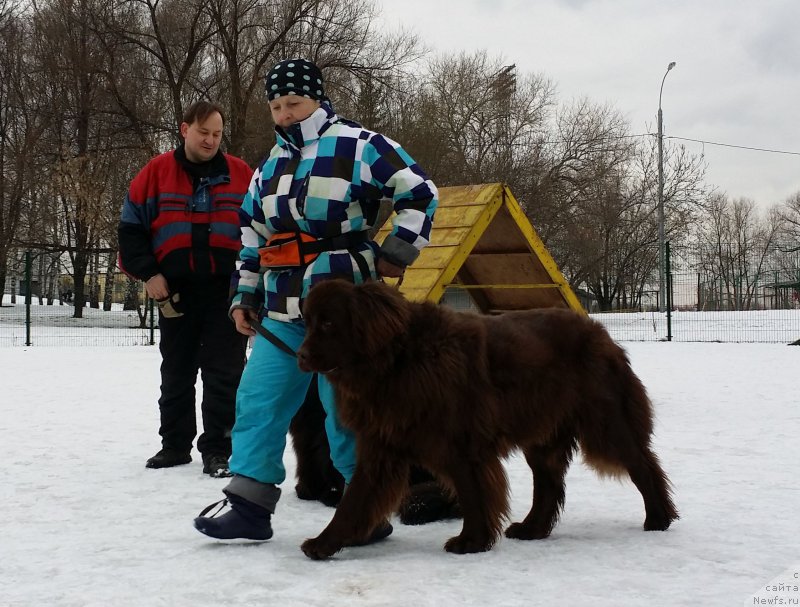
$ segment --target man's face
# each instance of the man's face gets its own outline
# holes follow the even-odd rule
[[[180,127],[181,134],[185,142],[184,146],[187,158],[190,162],[199,163],[205,162],[211,159],[217,154],[221,141],[223,126],[222,116],[217,112],[213,112],[203,121],[197,120],[190,124],[183,122]]]

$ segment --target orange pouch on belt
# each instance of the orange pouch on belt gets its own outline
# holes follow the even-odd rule
[[[310,252],[307,243],[316,243],[318,239],[308,234],[301,232],[285,232],[275,234],[268,240],[266,246],[259,248],[260,266],[275,270],[282,270],[296,268],[307,265],[319,256],[319,252]]]

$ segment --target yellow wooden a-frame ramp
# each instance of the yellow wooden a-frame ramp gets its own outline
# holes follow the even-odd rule
[[[501,183],[448,187],[439,189],[440,199],[434,220],[430,244],[406,272],[400,290],[410,300],[439,302],[448,288],[468,289],[474,303],[484,313],[547,307],[567,307],[583,312],[583,308],[509,189]],[[387,221],[375,237],[381,243],[391,229],[391,222]]]

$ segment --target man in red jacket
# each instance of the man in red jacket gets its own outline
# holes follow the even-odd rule
[[[218,105],[203,100],[188,107],[179,129],[185,142],[176,149],[153,158],[131,182],[119,225],[120,266],[125,273],[144,282],[148,295],[159,302],[160,351],[162,356],[160,409],[162,449],[145,463],[147,468],[163,468],[190,463],[192,444],[196,435],[195,386],[199,369],[203,381],[202,417],[204,430],[196,442],[203,461],[203,472],[215,476],[229,476],[228,461],[231,451],[230,434],[235,415],[235,394],[245,361],[245,341],[228,317],[230,279],[240,247],[239,209],[253,173],[244,161],[219,151],[224,122],[223,113]]]

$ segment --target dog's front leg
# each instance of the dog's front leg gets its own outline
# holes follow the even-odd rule
[[[487,453],[486,457],[470,461],[465,458],[454,458],[447,468],[447,473],[452,479],[463,514],[463,526],[460,534],[449,539],[444,546],[446,551],[459,554],[481,552],[491,550],[500,532],[502,522],[508,515],[508,487],[505,471],[500,460]]]
[[[408,463],[386,456],[385,452],[370,450],[363,444],[359,447],[359,457],[355,472],[330,523],[316,538],[308,539],[300,547],[308,557],[317,560],[328,558],[346,546],[362,543],[379,523],[383,521],[395,508],[404,494],[408,480]]]

